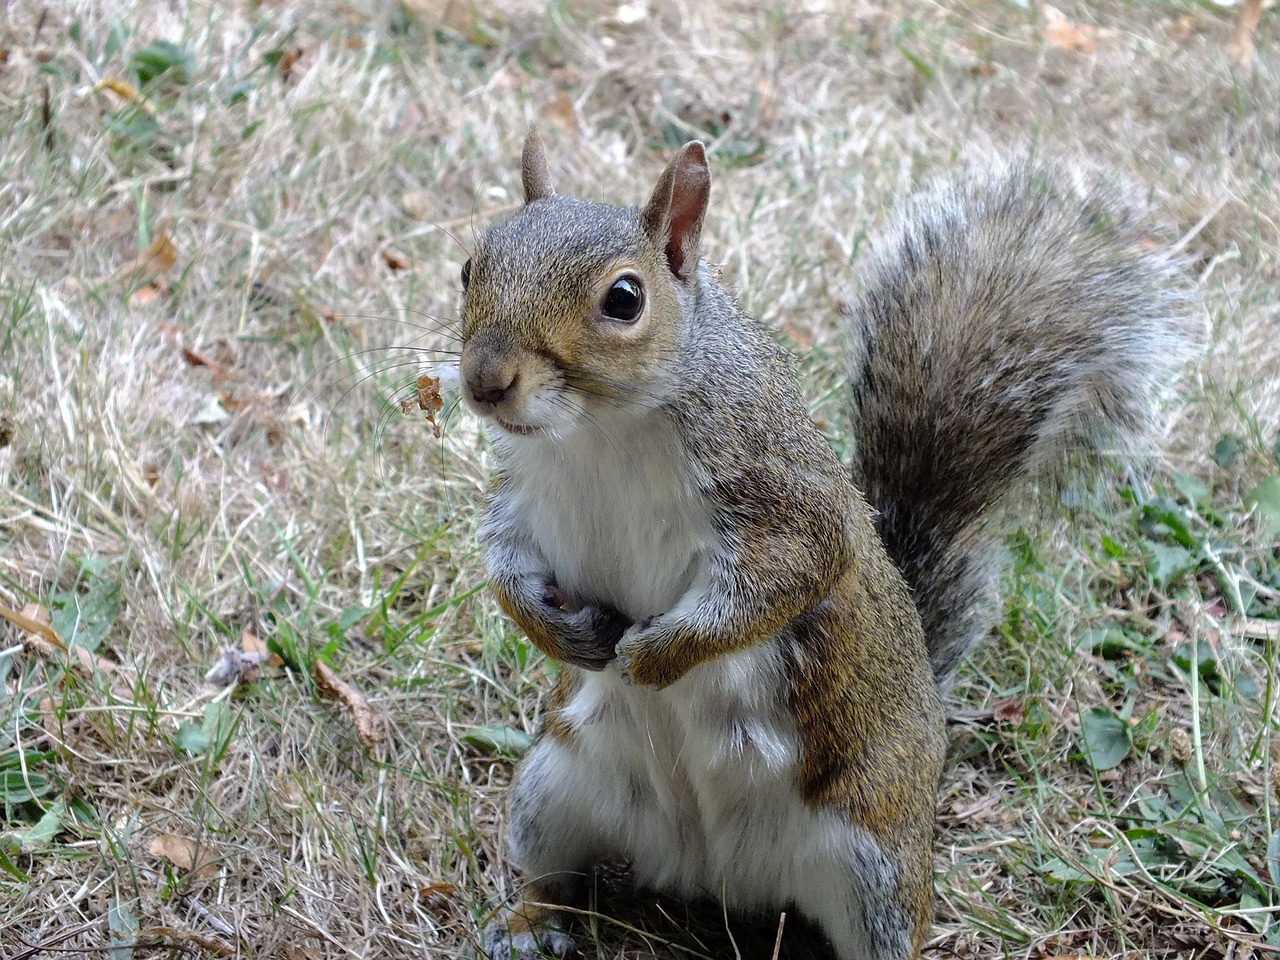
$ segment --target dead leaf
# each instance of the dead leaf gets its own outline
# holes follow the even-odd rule
[[[424,220],[428,219],[431,208],[431,195],[425,191],[407,191],[400,196],[401,207],[405,214],[413,219]]]
[[[281,82],[287,85],[295,79],[294,72],[295,68],[305,52],[304,48],[298,47],[284,52],[276,66],[277,75]]]
[[[38,654],[48,659],[56,652],[67,653],[67,648],[50,624],[50,618],[45,608],[35,604],[28,604],[20,613],[0,604],[0,615],[28,633],[28,637],[23,640],[35,646]]]
[[[139,939],[160,938],[178,945],[192,944],[207,954],[218,957],[236,957],[238,950],[217,937],[200,934],[185,928],[161,925],[144,927],[139,931]]]
[[[173,833],[165,833],[155,836],[147,848],[152,855],[166,860],[182,871],[206,878],[218,874],[217,858],[211,849],[181,835]]]
[[[1071,23],[1061,11],[1049,5],[1042,5],[1041,12],[1044,23],[1041,29],[1041,35],[1045,41],[1051,45],[1068,51],[1087,54],[1095,52],[1097,33],[1096,28],[1090,25],[1079,25]]]
[[[544,107],[542,112],[544,117],[554,126],[558,128],[566,134],[576,136],[579,131],[576,107],[572,99],[562,93],[550,100]]]
[[[1003,724],[1016,725],[1022,722],[1026,714],[1026,706],[1023,701],[1016,699],[1007,699],[996,702],[993,707],[993,718]]]
[[[107,77],[98,81],[93,88],[94,92],[110,91],[126,103],[133,103],[140,107],[151,116],[155,116],[156,109],[149,99],[142,95],[132,83],[113,77]]]
[[[167,232],[162,230],[141,254],[121,266],[115,275],[119,281],[134,284],[144,285],[153,283],[174,267],[177,261],[177,251]]]
[[[354,687],[342,679],[322,660],[317,659],[313,665],[312,676],[321,692],[342,702],[350,712],[356,727],[358,737],[367,750],[372,750],[375,744],[382,739],[381,725],[378,717],[374,712],[363,695]]]
[[[242,631],[241,646],[244,653],[265,657],[265,666],[273,668],[283,666],[285,662],[279,656],[269,651],[267,644],[248,630]]]
[[[415,405],[427,414],[427,419],[432,427],[433,436],[438,439],[441,435],[441,428],[435,419],[435,414],[442,410],[444,401],[439,392],[441,382],[440,378],[423,375],[417,378],[417,392],[414,398],[400,401],[402,413],[409,414]]]
[[[0,604],[0,615],[28,633],[23,642],[31,646],[40,657],[49,660],[69,660],[73,666],[78,666],[85,675],[92,676],[96,673],[113,674],[119,667],[119,663],[99,657],[83,647],[68,648],[51,625],[49,614],[45,608],[36,604],[27,604],[20,613]]]
[[[305,947],[295,943],[291,942],[285,944],[282,950],[283,956],[288,960],[321,960],[321,953],[311,947]]]
[[[129,306],[135,308],[146,307],[152,304],[160,297],[161,291],[158,285],[154,283],[150,283],[141,287],[130,295],[129,300]]]
[[[418,895],[424,906],[438,921],[443,922],[457,912],[458,905],[455,900],[456,889],[455,885],[445,882],[437,882],[419,888]]]
[[[382,257],[386,265],[393,271],[398,271],[410,269],[411,262],[407,256],[401,252],[389,247],[382,250]]]
[[[1192,15],[1184,15],[1166,26],[1165,30],[1166,34],[1174,43],[1183,44],[1197,32],[1197,21]]]
[[[1275,640],[1280,639],[1280,621],[1246,617],[1240,619],[1235,625],[1235,631],[1243,637],[1254,640]]]
[[[1231,39],[1227,47],[1228,55],[1233,62],[1243,66],[1252,62],[1255,52],[1253,41],[1253,35],[1261,19],[1263,8],[1263,0],[1244,0],[1237,15]]]

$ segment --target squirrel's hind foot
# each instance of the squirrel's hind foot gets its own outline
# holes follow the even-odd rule
[[[547,956],[568,960],[573,960],[579,956],[576,943],[572,937],[562,931],[549,928],[534,928],[512,933],[504,918],[487,925],[484,931],[485,954],[488,960],[538,960]]]

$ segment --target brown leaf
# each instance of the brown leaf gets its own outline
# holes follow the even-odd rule
[[[277,75],[282,82],[287,85],[295,78],[294,73],[295,68],[305,52],[304,48],[298,47],[284,52],[276,66]]]
[[[415,406],[422,411],[426,412],[428,421],[432,427],[433,436],[437,438],[441,437],[441,428],[434,415],[443,409],[444,402],[439,391],[441,383],[440,378],[424,375],[417,377],[417,394],[409,400],[402,400],[400,404],[402,413],[407,414],[411,412]]]
[[[1166,34],[1174,43],[1183,44],[1197,32],[1197,21],[1192,15],[1183,15],[1165,27]]]
[[[1046,42],[1055,47],[1077,53],[1093,53],[1096,48],[1097,31],[1093,26],[1072,24],[1061,11],[1049,5],[1042,5],[1041,12],[1044,22],[1040,34]]]
[[[177,261],[177,251],[167,232],[162,230],[141,254],[121,266],[115,275],[119,281],[134,284],[144,285],[153,283],[174,267]]]
[[[32,644],[40,655],[49,659],[56,650],[66,654],[67,649],[55,630],[51,627],[48,612],[41,606],[29,603],[20,613],[0,604],[0,615],[28,634],[23,642]]]
[[[437,882],[419,888],[418,895],[426,909],[440,922],[444,922],[457,912],[458,905],[455,900],[456,889],[455,885],[445,882]]]
[[[182,835],[171,833],[164,833],[155,836],[147,848],[151,854],[166,860],[182,871],[202,877],[208,877],[218,874],[217,859],[213,851]]]
[[[1002,723],[1013,725],[1020,724],[1026,715],[1026,703],[1017,699],[1007,699],[996,702],[993,707],[993,718]]]
[[[429,218],[431,207],[431,195],[425,191],[407,191],[401,195],[400,201],[402,209],[406,215],[414,219],[425,220]]]
[[[544,117],[553,125],[565,133],[571,135],[578,135],[579,129],[576,108],[573,100],[562,92],[547,102],[542,111]]]
[[[282,949],[282,953],[286,960],[321,960],[322,954],[316,949],[312,947],[306,947],[296,943],[291,942],[285,944]]]
[[[98,81],[93,88],[94,92],[109,91],[125,103],[133,103],[139,106],[149,115],[154,116],[156,112],[155,107],[146,97],[141,95],[137,88],[131,83],[114,77],[107,77]]]
[[[284,665],[283,659],[268,650],[267,643],[246,629],[242,632],[241,643],[242,650],[247,654],[252,654],[262,658],[267,667],[279,667]]]
[[[217,937],[197,933],[186,928],[160,925],[143,927],[140,931],[140,939],[160,938],[178,945],[192,944],[208,955],[219,957],[234,957],[238,955],[238,950]]]
[[[1255,52],[1252,38],[1262,16],[1263,0],[1244,0],[1240,7],[1231,38],[1227,48],[1228,55],[1232,61],[1240,65],[1246,65],[1252,62]]]
[[[321,692],[342,702],[350,712],[356,727],[358,737],[367,750],[372,750],[375,744],[382,739],[381,725],[378,717],[374,712],[363,695],[350,684],[343,680],[322,660],[317,659],[313,665],[312,676]]]
[[[1245,638],[1256,640],[1275,640],[1280,639],[1280,621],[1246,617],[1240,619],[1235,625],[1235,631]]]
[[[40,657],[49,660],[69,660],[73,666],[78,666],[84,675],[91,676],[96,673],[111,674],[119,668],[119,663],[97,656],[82,647],[67,648],[50,624],[50,618],[46,609],[36,604],[27,604],[20,613],[0,604],[0,615],[28,633],[23,642],[31,646]]]
[[[129,305],[135,308],[146,307],[158,300],[161,294],[161,289],[156,283],[150,283],[141,287],[130,295],[129,300]]]
[[[389,247],[382,250],[382,257],[386,265],[393,271],[407,270],[411,266],[411,262],[407,256],[401,252]]]

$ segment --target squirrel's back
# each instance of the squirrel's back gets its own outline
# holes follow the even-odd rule
[[[1058,171],[1022,164],[983,179],[936,185],[913,200],[862,275],[862,293],[849,314],[851,390],[856,448],[855,479],[876,511],[877,531],[911,586],[924,626],[935,676],[945,689],[964,655],[988,628],[987,601],[1003,531],[997,521],[1013,498],[1038,481],[1054,488],[1071,480],[1071,466],[1090,455],[1140,448],[1151,433],[1159,388],[1194,340],[1183,286],[1169,260],[1156,252],[1125,210],[1097,188],[1079,189]]]

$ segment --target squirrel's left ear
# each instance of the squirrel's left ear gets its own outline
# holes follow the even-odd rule
[[[551,196],[555,192],[551,182],[545,153],[541,139],[536,128],[531,124],[522,150],[521,167],[522,185],[526,204]]]
[[[703,219],[708,205],[710,186],[710,174],[703,143],[692,140],[684,146],[666,168],[642,214],[642,224],[647,234],[664,249],[669,267],[674,275],[686,281],[696,269],[699,257],[699,242]]]

